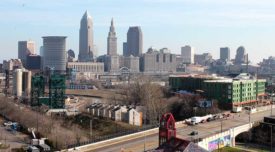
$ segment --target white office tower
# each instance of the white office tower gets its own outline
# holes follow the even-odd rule
[[[181,55],[183,59],[183,63],[188,64],[194,64],[194,57],[195,49],[193,47],[186,45],[187,46],[181,47]]]

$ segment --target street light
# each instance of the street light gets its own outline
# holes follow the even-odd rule
[[[271,92],[271,117],[272,115],[273,104],[273,100],[275,96],[274,93],[275,92],[274,90],[272,94]]]
[[[144,152],[146,151],[146,111],[145,109],[144,122],[144,129],[145,127],[144,136]]]

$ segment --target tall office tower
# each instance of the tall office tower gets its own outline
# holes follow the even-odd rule
[[[93,61],[93,59],[95,56],[93,41],[93,25],[92,18],[88,13],[87,11],[86,11],[82,18],[80,23],[79,40],[79,54],[78,59],[80,62],[84,62]]]
[[[230,61],[230,49],[227,47],[222,47],[224,48],[220,48],[220,59],[224,61]]]
[[[27,56],[31,54],[35,54],[35,43],[32,41],[19,41],[18,44],[18,58],[21,59],[21,60],[25,66]]]
[[[138,26],[134,26],[136,27],[130,27],[127,33],[127,50],[124,55],[125,56],[129,56],[131,55],[136,56],[136,57],[141,55],[142,54],[143,46],[143,35],[140,27]]]
[[[66,71],[67,54],[66,49],[66,37],[64,36],[46,36],[41,38],[43,38],[43,69],[45,70],[49,68],[52,68],[56,71],[61,72],[61,73]]]
[[[127,52],[127,42],[123,42],[123,56],[126,56]]]
[[[111,24],[107,40],[107,55],[117,55],[117,39],[114,25],[113,18],[111,21]]]
[[[193,64],[194,62],[194,57],[195,49],[192,47],[187,45],[183,47],[181,47],[181,55],[183,59],[183,63],[189,64]]]
[[[240,46],[237,50],[235,58],[235,64],[241,64],[246,63],[247,59],[247,56],[245,48],[242,46]]]

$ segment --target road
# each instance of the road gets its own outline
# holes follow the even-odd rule
[[[219,120],[208,122],[201,124],[193,126],[183,126],[177,127],[177,136],[184,139],[190,140],[194,140],[194,139],[206,137],[219,132],[222,130],[226,130],[231,128],[245,124],[249,122],[249,114],[248,114],[244,112],[243,113],[237,114],[233,114],[230,118]],[[113,143],[111,142],[103,145],[90,147],[91,148],[84,150],[86,151],[101,152],[111,152],[109,151],[116,152],[122,151],[127,152],[140,152],[144,151],[144,144],[146,149],[146,150],[156,148],[158,145],[158,135],[155,131],[154,133],[146,136],[144,135],[137,137],[128,138],[126,139],[117,141]],[[251,121],[251,122],[255,121],[259,121],[263,119],[264,116],[270,116],[270,110],[265,110],[267,111],[258,112],[250,115]],[[188,135],[193,131],[198,131],[198,135],[194,136],[192,136]],[[274,114],[275,116],[275,110],[273,107]]]

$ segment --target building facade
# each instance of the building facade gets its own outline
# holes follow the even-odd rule
[[[12,59],[8,60],[4,60],[3,63],[3,70],[6,70],[11,71],[16,69],[20,69],[23,68],[23,63],[22,65],[21,59]]]
[[[205,53],[201,54],[195,54],[194,57],[194,63],[197,64],[205,66],[210,64],[212,61],[212,55],[209,53]]]
[[[171,73],[176,72],[177,65],[176,56],[175,54],[171,54],[170,52],[166,52],[162,50],[160,51],[154,50],[153,48],[149,48],[147,53],[143,54],[140,61],[141,63],[141,71],[148,73]]]
[[[118,72],[120,67],[120,56],[118,55],[107,55],[105,61],[105,70],[108,72]]]
[[[225,61],[230,61],[230,49],[227,47],[222,47],[224,48],[220,48],[220,60]]]
[[[244,47],[242,46],[240,46],[237,50],[235,58],[235,60],[234,64],[246,64],[248,61],[248,54],[246,54],[246,51]]]
[[[252,104],[258,102],[258,97],[265,95],[265,86],[266,80],[253,78],[251,75],[244,73],[234,78],[215,77],[211,76],[204,76],[200,75],[194,76],[169,76],[169,83],[171,90],[184,90],[192,92],[199,90],[202,90],[199,92],[203,92],[203,96],[209,99],[215,99],[219,101],[220,105],[222,105],[224,109],[229,109],[233,106],[239,106]]]
[[[133,26],[135,27],[130,27],[127,33],[127,51],[123,52],[124,53],[123,56],[128,56],[132,55],[136,57],[140,56],[142,54],[143,48],[143,35],[141,29],[141,27],[137,26]]]
[[[122,63],[121,67],[125,67],[129,69],[129,73],[130,72],[136,73],[140,71],[140,66],[139,57],[135,57],[131,55],[131,56],[121,58],[123,65]]]
[[[44,70],[48,68],[52,68],[56,71],[63,72],[67,71],[66,70],[67,55],[66,48],[66,37],[64,36],[46,36],[41,38],[43,38],[43,68]]]
[[[94,57],[95,57],[95,53],[93,41],[94,41],[93,34],[93,25],[92,18],[87,11],[86,11],[82,18],[80,23],[79,38],[79,54],[78,59],[80,62],[84,62],[93,61]]]
[[[35,54],[35,43],[32,41],[19,41],[18,44],[18,58],[21,59],[21,60],[25,66],[27,56],[31,54]]]
[[[67,68],[72,69],[73,69],[77,72],[82,72],[97,73],[104,73],[104,63],[98,62],[68,62],[67,64]]]
[[[26,69],[31,70],[40,70],[41,68],[41,56],[37,55],[29,55],[27,56]]]
[[[195,49],[193,47],[186,45],[188,46],[181,47],[181,55],[183,59],[183,63],[188,64],[194,64],[194,57]]]
[[[114,24],[113,19],[112,19],[110,28],[107,40],[107,55],[112,55],[110,56],[114,55],[117,55],[117,40]]]

